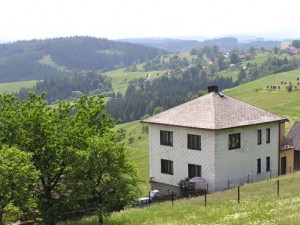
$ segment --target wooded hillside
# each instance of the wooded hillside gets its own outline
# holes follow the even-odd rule
[[[134,63],[139,63],[149,59],[154,59],[157,55],[165,53],[165,51],[154,48],[141,45],[90,37],[71,37],[69,38],[61,38],[41,40],[21,41],[0,45],[0,82],[10,82],[24,80],[40,80],[46,77],[54,77],[69,76],[73,71],[90,70],[94,70],[107,71],[128,66]]]

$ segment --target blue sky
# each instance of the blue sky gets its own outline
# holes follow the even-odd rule
[[[266,35],[283,38],[300,38],[300,15],[299,10],[300,2],[295,0],[223,0],[109,0],[6,0],[1,2],[0,17],[0,40],[12,40],[39,39],[80,35],[109,38],[114,39],[133,37],[172,37],[170,38],[196,36],[213,37],[236,34],[262,36]]]

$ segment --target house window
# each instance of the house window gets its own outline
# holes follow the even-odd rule
[[[258,145],[261,145],[262,141],[262,131],[261,130],[257,130],[257,141]]]
[[[200,165],[188,164],[188,177],[190,178],[197,177],[201,177],[201,167]]]
[[[200,135],[196,135],[188,134],[188,149],[201,150],[201,137]]]
[[[270,143],[270,128],[267,128],[266,131],[266,143]]]
[[[163,145],[173,146],[173,132],[167,131],[162,131],[161,129],[160,134],[160,144]]]
[[[173,175],[173,161],[161,159],[161,173]]]
[[[240,144],[241,142],[240,137],[240,133],[235,133],[237,134],[230,134],[229,137],[229,150],[236,149],[240,148],[241,144]]]
[[[257,172],[258,174],[261,173],[261,159],[259,159],[261,158],[257,159]]]
[[[270,156],[266,157],[266,171],[269,172],[270,170],[270,157],[268,157]]]

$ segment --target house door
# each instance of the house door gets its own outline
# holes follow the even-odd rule
[[[281,157],[281,175],[287,174],[286,173],[286,157]]]

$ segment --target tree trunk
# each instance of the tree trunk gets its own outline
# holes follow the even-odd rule
[[[3,211],[0,211],[0,225],[4,225],[3,218]]]
[[[102,211],[98,211],[98,221],[99,225],[103,225],[104,220],[103,222],[103,216]]]
[[[103,221],[104,223],[103,218],[103,210],[102,203],[102,199],[103,198],[99,197],[98,202],[98,207],[97,212],[98,210],[98,221],[99,225],[103,225]]]

